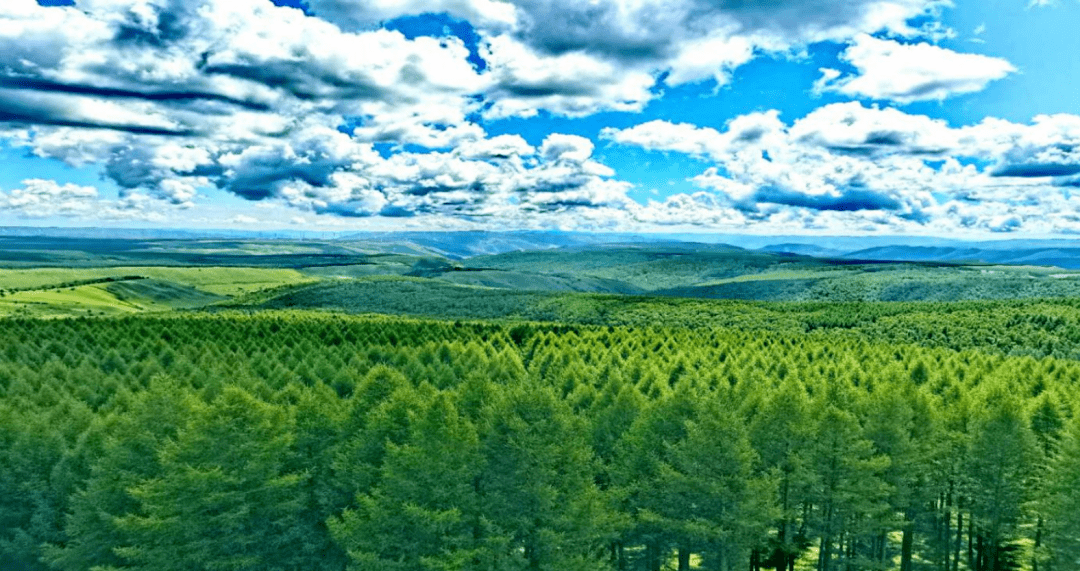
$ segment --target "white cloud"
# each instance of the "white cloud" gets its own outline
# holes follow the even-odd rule
[[[541,110],[547,110],[556,114],[575,117],[589,115],[601,110],[640,111],[653,96],[650,89],[656,81],[649,69],[629,69],[614,62],[599,58],[580,52],[572,52],[555,55],[541,55],[523,43],[505,35],[492,38],[483,46],[482,54],[489,68],[487,74],[492,83],[487,95],[493,104],[485,113],[488,118],[499,118],[512,116],[529,117]]]
[[[467,142],[457,147],[453,152],[457,155],[469,159],[507,159],[535,154],[536,150],[519,135],[500,135],[495,137]]]
[[[317,16],[339,24],[347,28],[357,28],[361,29],[403,16],[427,13],[448,13],[458,18],[471,21],[486,28],[510,27],[516,23],[518,18],[518,9],[514,4],[498,0],[309,0],[308,4]]]
[[[1080,169],[1080,117],[1069,115],[1041,116],[1026,125],[991,119],[975,125],[953,128],[943,121],[886,108],[866,107],[857,103],[829,104],[785,126],[775,112],[747,114],[730,121],[724,130],[654,121],[627,129],[604,131],[604,136],[612,141],[659,151],[679,152],[713,161],[713,165],[691,181],[710,192],[708,199],[700,195],[674,197],[662,205],[653,202],[647,210],[654,213],[684,212],[683,205],[707,205],[702,215],[733,219],[730,209],[741,211],[748,224],[771,228],[778,224],[790,230],[792,224],[821,225],[832,230],[851,231],[866,227],[911,233],[942,232],[1036,231],[1049,234],[1078,226],[1069,213],[1078,206],[1063,187],[1073,186]]]
[[[710,128],[701,128],[688,123],[675,124],[662,120],[655,120],[626,129],[605,128],[602,132],[602,136],[619,143],[639,146],[648,150],[674,151],[697,157],[704,157],[724,153],[727,147],[727,140],[717,131]]]
[[[866,107],[854,102],[828,105],[817,109],[805,117],[794,122],[789,131],[791,138],[799,142],[841,153],[857,155],[878,156],[897,154],[931,156],[946,154],[958,146],[960,133],[950,128],[946,122],[921,115],[908,114],[893,108]]]
[[[893,40],[876,38],[860,33],[840,55],[840,59],[849,63],[857,70],[853,75],[843,76],[835,70],[822,69],[823,77],[814,87],[819,91],[832,91],[851,96],[908,103],[926,100],[942,100],[956,95],[981,91],[992,81],[999,80],[1018,70],[1006,60],[977,54],[964,54],[926,43],[904,44]]]
[[[446,147],[461,139],[482,137],[482,131],[465,118],[477,105],[473,95],[484,90],[487,83],[467,61],[468,51],[459,39],[422,37],[410,40],[398,32],[376,30],[347,33],[326,22],[263,0],[142,0],[135,2],[82,1],[78,7],[41,7],[31,0],[20,0],[0,6],[0,70],[20,75],[17,82],[0,77],[0,102],[5,110],[3,120],[34,124],[85,127],[98,126],[123,133],[181,135],[203,139],[257,140],[294,127],[297,116],[335,126],[346,117],[362,117],[357,134],[365,139]]]
[[[192,170],[212,173],[216,184],[248,199],[280,201],[300,210],[348,217],[479,216],[508,216],[511,211],[548,213],[573,208],[592,209],[632,203],[626,196],[630,184],[610,179],[615,173],[592,158],[593,142],[575,135],[550,134],[537,149],[513,134],[468,143],[450,152],[398,152],[384,157],[367,144],[331,129],[315,127],[294,133],[289,139],[274,141],[212,156],[204,163],[198,161]]]
[[[33,0],[11,0],[0,6],[0,71],[19,76],[18,82],[0,79],[0,121],[37,127],[17,142],[36,153],[81,165],[110,161],[124,188],[140,188],[171,203],[188,204],[208,179],[162,184],[165,179],[191,176],[189,172],[163,164],[153,146],[193,145],[211,154],[232,154],[311,127],[335,128],[348,120],[357,141],[449,149],[485,139],[484,129],[472,120],[480,111],[488,118],[532,115],[542,110],[577,117],[603,110],[639,111],[658,94],[656,79],[664,73],[668,85],[713,78],[720,82],[760,51],[783,51],[824,39],[845,39],[860,31],[918,34],[906,25],[908,18],[934,12],[937,0],[859,0],[826,10],[826,0],[791,0],[769,3],[707,2],[703,0],[573,1],[510,2],[499,0],[372,1],[316,0],[310,3],[318,18],[262,0],[80,0],[76,7],[41,7]],[[434,11],[468,19],[478,30],[485,69],[477,71],[463,42],[453,37],[408,39],[400,33],[378,28],[378,23],[395,17]],[[140,151],[128,155],[143,162],[124,166],[116,155],[131,147]]]
[[[60,184],[53,180],[39,179],[29,179],[22,182],[23,187],[6,192],[0,191],[0,212],[6,211],[28,219],[56,217],[81,218],[94,218],[104,220],[163,220],[164,216],[159,212],[151,209],[145,196],[136,194],[117,200],[101,200],[97,188],[68,183]]]
[[[482,37],[481,56],[489,63],[493,90],[486,92],[494,103],[487,116],[533,115],[538,108],[573,117],[604,110],[638,110],[655,95],[648,90],[662,73],[668,85],[712,79],[723,85],[733,70],[749,61],[759,52],[785,53],[820,41],[845,41],[860,33],[884,32],[902,36],[948,37],[954,33],[933,21],[916,30],[907,23],[913,18],[935,14],[950,3],[940,0],[855,0],[839,4],[826,0],[783,0],[775,2],[745,2],[702,0],[590,0],[434,0],[426,1],[312,0],[308,3],[316,15],[351,30],[368,29],[390,19],[424,13],[444,13],[469,21]]]

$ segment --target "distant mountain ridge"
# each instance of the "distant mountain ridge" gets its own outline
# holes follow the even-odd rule
[[[759,248],[760,251],[781,254],[790,254],[814,257],[840,257],[844,255],[846,251],[837,249],[808,244],[786,243],[774,244]]]
[[[1031,248],[1005,249],[996,244],[992,247],[969,247],[965,248],[943,247],[896,246],[871,248],[843,254],[843,258],[855,260],[888,261],[913,261],[947,263],[966,263],[1012,265],[1050,266],[1068,269],[1080,269],[1080,244],[1066,248],[1050,246],[1043,248]]]
[[[829,259],[1054,266],[1069,269],[1080,269],[1080,240],[1054,239],[1033,239],[966,241],[916,236],[774,236],[715,234],[656,234],[568,232],[551,230],[517,231],[435,231],[361,232],[327,232],[290,230],[227,230],[21,227],[0,227],[0,237],[136,240],[208,240],[219,239],[286,240],[343,242],[376,252],[439,256],[457,260],[508,253],[562,249],[570,251],[638,246],[683,248],[705,251],[726,248]]]
[[[656,241],[644,235],[543,231],[501,232],[477,231],[456,232],[391,232],[381,233],[369,232],[341,234],[336,240],[369,242],[410,244],[448,258],[457,259],[519,251],[529,251],[571,247],[594,246],[616,243],[652,243]]]

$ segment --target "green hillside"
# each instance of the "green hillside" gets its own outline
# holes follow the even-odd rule
[[[924,262],[857,262],[849,260],[754,252],[727,247],[676,245],[666,246],[647,245],[514,253],[468,259],[464,266],[479,271],[475,277],[461,278],[456,271],[430,275],[445,280],[521,289],[521,284],[535,284],[535,289],[651,294],[681,297],[773,301],[940,301],[1066,297],[1080,296],[1080,273],[1053,268],[1014,266],[970,266]],[[512,273],[513,279],[500,282],[496,271]],[[583,286],[566,287],[566,282]],[[493,278],[482,281],[487,273]]]
[[[1052,268],[849,262],[695,245],[609,246],[508,254],[456,261],[428,254],[344,252],[310,244],[199,241],[133,255],[147,245],[116,244],[83,260],[84,267],[28,267],[0,270],[0,565],[15,571],[158,569],[413,569],[488,571],[626,571],[770,569],[872,571],[1043,571],[1068,568],[1075,534],[1080,441],[1080,274]],[[146,254],[167,260],[161,264],[119,264]]]
[[[969,347],[1002,354],[1080,358],[1080,302],[1077,298],[940,302],[764,302],[602,294],[517,291],[454,285],[440,281],[417,278],[385,277],[294,286],[264,293],[225,307],[262,310],[275,309],[310,309],[357,314],[413,315],[453,320],[470,319],[525,320],[593,325],[642,327],[663,326],[697,328],[725,327],[818,335],[835,333],[856,339],[887,340],[960,350]]]
[[[818,270],[791,272],[786,271],[747,275],[712,283],[661,290],[653,293],[685,297],[724,299],[749,299],[767,301],[945,301],[1046,298],[1067,298],[1080,296],[1080,274],[1047,268],[913,265],[896,263],[885,265],[859,265],[838,269],[823,268]]]
[[[222,295],[218,295],[189,286],[161,280],[146,279],[144,280],[130,280],[111,283],[105,286],[106,290],[122,302],[134,302],[148,308],[159,306],[166,308],[180,309],[202,307],[228,298]]]
[[[672,244],[668,246],[615,246],[522,252],[472,258],[464,261],[465,267],[503,270],[580,279],[586,277],[621,282],[625,288],[649,291],[693,285],[709,281],[780,269],[819,268],[824,264],[794,257],[747,251],[731,247]]]

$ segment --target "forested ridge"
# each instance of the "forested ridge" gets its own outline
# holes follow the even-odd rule
[[[837,312],[822,312],[817,328],[696,327],[445,321],[293,312],[51,320],[10,319],[0,322],[0,565],[5,570],[577,570],[734,569],[1068,571],[1080,565],[1080,361],[1009,354],[1006,346],[982,346],[977,321],[952,318],[945,304],[926,328],[883,327],[873,336],[851,335]],[[1043,305],[1031,319],[1021,310],[986,318],[1041,332],[1072,326],[1075,308]],[[949,345],[934,341],[942,326],[953,328]],[[744,320],[766,310],[746,305]]]

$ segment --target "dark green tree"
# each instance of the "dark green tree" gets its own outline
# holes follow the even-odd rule
[[[508,538],[507,549],[494,568],[509,571],[519,569],[533,571],[578,570],[585,571],[605,568],[606,560],[604,550],[612,538],[612,518],[595,480],[595,459],[589,445],[587,427],[549,387],[524,384],[507,388],[492,404],[489,426],[479,427],[484,470],[478,483],[484,512],[492,536]]]
[[[1023,521],[1027,502],[1033,498],[1032,487],[1037,446],[1028,418],[1018,400],[1001,387],[994,387],[989,395],[986,413],[975,428],[969,456],[969,471],[974,489],[971,500],[971,512],[978,530],[975,571],[1007,571],[1018,567],[1016,541],[1020,539],[1020,525]]]
[[[294,420],[288,410],[258,400],[239,388],[226,386],[212,403],[194,405],[190,422],[178,431],[175,441],[169,441],[160,449],[160,475],[141,481],[128,489],[139,505],[139,510],[120,519],[120,528],[136,540],[115,550],[134,569],[162,571],[200,569],[228,571],[296,571],[309,568],[311,562],[304,559],[305,553],[295,547],[304,534],[301,517],[303,474],[287,472],[286,461],[292,453]]]
[[[491,569],[499,550],[488,550],[489,545],[500,545],[502,538],[492,537],[484,516],[479,482],[483,464],[478,435],[470,422],[459,414],[448,395],[440,394],[428,403],[418,403],[407,441],[401,445],[389,444],[379,482],[373,491],[358,498],[358,505],[330,523],[335,538],[348,552],[351,568],[358,571],[395,570],[417,570],[438,571]]]
[[[1059,570],[1073,569],[1080,565],[1080,492],[1080,417],[1072,420],[1061,439],[1059,448],[1051,462],[1045,478],[1040,505],[1041,511],[1046,517],[1047,544],[1049,548],[1048,562],[1052,564],[1052,568]]]

